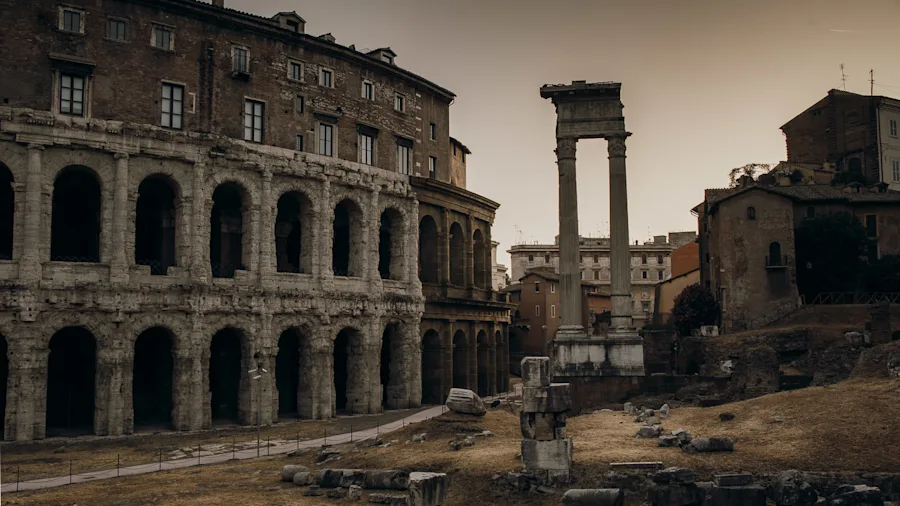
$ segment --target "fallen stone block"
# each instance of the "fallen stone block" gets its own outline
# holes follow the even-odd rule
[[[292,479],[293,484],[297,486],[302,486],[313,485],[315,476],[309,472],[299,472],[295,473]]]
[[[335,489],[331,489],[326,492],[326,497],[334,499],[343,499],[346,495],[346,490],[342,488],[337,488]]]
[[[670,410],[670,408],[668,404],[663,404],[659,411],[659,418],[664,419],[668,417]]]
[[[733,413],[728,412],[724,412],[719,414],[720,421],[729,421],[734,420],[735,416]]]
[[[369,503],[384,504],[395,506],[408,506],[409,502],[408,496],[404,495],[376,493],[368,496]]]
[[[843,485],[837,489],[833,495],[828,500],[828,506],[884,506],[884,501],[880,488],[863,485]]]
[[[373,490],[407,490],[409,487],[410,474],[406,472],[397,470],[365,470],[361,486],[366,489]]]
[[[446,499],[450,484],[450,477],[444,473],[418,472],[412,472],[409,476],[409,502],[410,506],[437,506],[442,504]]]
[[[523,439],[521,442],[521,450],[524,464],[527,470],[552,470],[567,471],[571,468],[573,449],[573,441],[571,437],[563,440],[542,441]]]
[[[658,447],[676,447],[680,445],[680,442],[677,436],[669,435],[662,435],[664,436],[659,436],[658,441]]]
[[[626,470],[633,469],[637,470],[658,469],[663,469],[664,465],[662,462],[656,461],[649,461],[645,462],[617,462],[609,463],[610,469]]]
[[[695,472],[689,468],[677,467],[671,467],[655,472],[652,478],[652,482],[659,484],[685,484],[694,483],[697,477]]]
[[[787,470],[776,475],[770,488],[770,498],[779,506],[811,506],[815,504],[818,498],[818,494],[808,482],[804,481],[802,473],[796,470]]]
[[[704,492],[694,483],[680,483],[664,484],[652,483],[647,490],[647,498],[650,505],[655,506],[696,506],[703,504]]]
[[[568,383],[553,383],[548,386],[542,387],[524,387],[522,399],[522,411],[528,413],[563,413],[571,410],[572,402],[570,392],[570,387]]]
[[[521,374],[523,387],[544,387],[549,386],[551,382],[550,361],[550,357],[524,357],[521,362]]]
[[[446,406],[455,413],[468,414],[479,416],[483,416],[486,412],[482,399],[476,393],[471,390],[455,388],[451,388],[446,402]]]
[[[647,425],[638,430],[636,437],[639,438],[643,438],[650,439],[659,437],[661,432],[661,427],[657,425],[649,426],[651,425]]]
[[[423,433],[419,434],[414,434],[411,440],[414,443],[421,443],[426,441],[427,433]]]
[[[561,500],[558,506],[623,506],[624,502],[624,492],[620,489],[571,489],[566,491]]]
[[[733,441],[728,438],[693,438],[690,443],[684,445],[682,449],[688,452],[696,452],[701,453],[733,451],[734,447]]]
[[[321,489],[321,488],[315,485],[312,485],[302,493],[303,496],[322,496],[324,492]]]
[[[635,415],[635,409],[634,405],[630,402],[626,402],[624,405],[624,412],[629,415]]]
[[[677,429],[671,432],[672,435],[677,437],[680,443],[689,443],[692,439],[691,433],[682,429]]]
[[[309,469],[305,466],[299,465],[285,465],[282,470],[281,481],[286,482],[292,482],[293,478],[296,473],[305,472],[309,473]]]
[[[363,488],[357,485],[351,485],[348,490],[347,497],[348,500],[357,500],[361,499]]]
[[[766,495],[764,487],[757,485],[749,485],[747,486],[726,487],[714,486],[710,491],[709,499],[706,503],[707,506],[766,506]]]
[[[714,478],[715,485],[721,487],[737,487],[749,485],[753,482],[753,476],[748,473],[742,473],[740,474],[733,474],[715,475]]]

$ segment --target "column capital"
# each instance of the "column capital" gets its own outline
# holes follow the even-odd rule
[[[118,160],[129,159],[130,155],[128,153],[122,152],[118,152],[114,153],[114,159]]]
[[[577,138],[571,137],[562,137],[564,138],[557,137],[557,148],[555,151],[558,160],[569,159],[576,159],[576,152]]]
[[[606,139],[608,142],[608,153],[610,158],[618,157],[625,158],[626,147],[625,142],[627,137],[631,135],[629,132],[623,132],[607,136]]]
[[[30,150],[41,151],[45,150],[46,146],[44,144],[34,143],[30,143],[27,145],[27,149]]]

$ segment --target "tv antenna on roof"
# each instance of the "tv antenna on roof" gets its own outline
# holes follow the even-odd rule
[[[840,65],[842,84],[842,88],[845,92],[846,90],[846,76],[844,72],[844,65],[842,62]]]

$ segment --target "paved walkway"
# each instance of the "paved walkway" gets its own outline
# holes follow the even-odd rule
[[[0,488],[0,492],[5,493],[20,491],[52,488],[65,485],[126,476],[138,475],[202,465],[223,463],[233,459],[241,460],[256,458],[262,456],[282,454],[298,449],[305,449],[321,447],[326,443],[326,437],[312,440],[274,444],[263,449],[261,454],[257,448],[208,455],[204,455],[194,458],[186,458],[100,471],[18,482],[4,482]],[[441,405],[420,411],[402,419],[366,430],[327,436],[327,444],[338,444],[376,438],[380,435],[397,430],[409,424],[423,421],[441,415],[446,409]]]

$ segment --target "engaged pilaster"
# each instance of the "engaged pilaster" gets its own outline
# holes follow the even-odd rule
[[[579,334],[584,332],[581,322],[581,284],[578,235],[578,216],[576,166],[576,138],[570,137],[557,138],[557,147],[556,151],[559,176],[559,232],[561,324],[558,333],[569,334]]]
[[[116,161],[116,167],[114,189],[112,249],[110,263],[110,282],[115,283],[125,283],[128,279],[125,238],[127,226],[128,189],[129,157],[128,153],[116,153],[114,157]]]
[[[24,282],[36,282],[41,279],[41,260],[40,247],[41,225],[42,166],[42,156],[45,146],[38,144],[29,144],[28,149],[28,170],[26,178],[25,199],[25,210],[23,236],[24,247],[20,263],[20,279]]]
[[[608,142],[610,185],[610,227],[611,303],[611,328],[632,328],[631,274],[631,264],[629,240],[625,154],[626,150],[625,140],[631,133],[624,132],[606,137]]]

